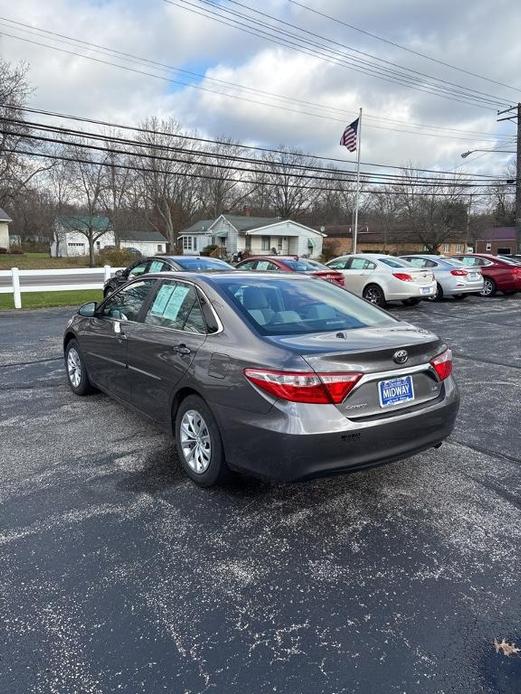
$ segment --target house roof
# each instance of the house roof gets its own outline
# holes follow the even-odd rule
[[[274,224],[280,221],[282,221],[280,217],[268,218],[270,217],[255,217],[243,215],[232,215],[224,214],[223,217],[229,222],[239,231],[247,231],[247,230],[260,228]]]
[[[165,237],[160,233],[156,231],[123,231],[125,232],[120,232],[119,236],[120,240],[128,241],[145,242],[157,242],[161,243],[166,241]]]
[[[492,228],[486,229],[480,232],[477,238],[484,240],[490,241],[495,240],[515,240],[517,237],[517,232],[516,227],[494,227]]]
[[[212,225],[215,220],[211,219],[204,219],[196,222],[189,227],[182,230],[181,234],[199,233],[207,231],[210,226]]]
[[[189,227],[182,230],[181,235],[197,233],[207,233],[212,225],[214,225],[219,219],[223,218],[231,224],[240,232],[265,227],[283,220],[278,217],[255,217],[244,215],[235,215],[223,214],[215,219],[206,219],[197,221]],[[224,232],[219,234],[220,237],[225,236]]]
[[[0,221],[11,222],[12,220],[3,209],[0,208]]]
[[[107,231],[110,229],[111,225],[109,218],[105,216],[97,215],[68,215],[58,217],[56,221],[59,224],[67,230],[72,231],[93,229],[96,231]]]

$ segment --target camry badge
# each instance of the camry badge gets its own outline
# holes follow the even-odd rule
[[[395,363],[400,364],[404,364],[408,359],[408,354],[406,350],[402,349],[397,351],[393,354],[393,359]]]

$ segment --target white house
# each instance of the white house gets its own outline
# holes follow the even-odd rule
[[[90,230],[96,238],[95,243],[95,252],[99,252],[105,248],[115,246],[115,238],[110,221],[107,217],[100,216],[90,217],[86,215],[61,217],[56,220],[53,241],[51,245],[51,256],[58,257],[84,256],[89,254],[89,244],[88,239],[82,229],[86,232]],[[119,234],[121,248],[133,248],[138,250],[145,256],[151,256],[166,252],[166,240],[159,232],[137,231],[126,231]]]
[[[8,250],[10,245],[9,230],[9,224],[12,220],[11,219],[4,210],[0,208],[0,248],[4,248]]]
[[[289,219],[244,216],[223,214],[214,220],[201,220],[183,231],[179,237],[183,247],[183,252],[187,254],[198,254],[205,246],[216,244],[224,247],[229,255],[246,250],[253,255],[273,253],[273,248],[280,255],[293,255],[315,257],[321,256],[323,239],[326,234]]]

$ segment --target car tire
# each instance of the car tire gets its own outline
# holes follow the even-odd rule
[[[412,297],[401,301],[403,302],[401,303],[406,306],[414,306],[419,304],[421,300],[420,298]]]
[[[364,288],[362,296],[365,300],[382,308],[386,306],[386,302],[385,295],[383,291],[379,285],[375,284],[369,284]]]
[[[496,294],[497,290],[497,286],[493,279],[488,277],[484,277],[484,284],[483,288],[480,293],[480,296],[487,297],[492,297]]]
[[[433,301],[441,301],[445,295],[441,286],[437,281],[436,286],[436,292],[434,296],[428,298],[428,300]]]
[[[72,391],[77,395],[82,396],[90,394],[96,390],[90,381],[87,371],[86,365],[77,341],[76,339],[71,339],[67,344],[65,350],[65,365],[68,383]]]
[[[175,427],[175,438],[179,461],[186,474],[197,484],[203,487],[210,487],[223,481],[229,476],[229,470],[225,462],[223,445],[218,425],[210,409],[203,399],[196,395],[190,395],[182,401],[176,414]]]
[[[455,294],[457,295],[453,295],[453,299],[457,301],[461,301],[467,298],[467,295],[465,294]]]

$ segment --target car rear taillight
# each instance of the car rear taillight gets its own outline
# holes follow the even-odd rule
[[[396,272],[397,273],[392,273],[394,277],[400,280],[405,281],[412,281],[413,277],[410,275],[406,273]]]
[[[442,381],[448,378],[452,372],[453,363],[452,360],[452,353],[450,349],[448,349],[436,357],[430,362],[437,374],[440,380]]]
[[[329,273],[323,272],[325,273],[315,273],[316,276],[321,279],[338,284],[338,285],[343,286],[345,285],[343,273]]]
[[[454,269],[450,271],[450,274],[456,276],[467,276],[468,274],[468,272],[464,270],[460,269]]]
[[[244,370],[244,374],[249,381],[274,397],[293,402],[321,404],[338,404],[342,402],[363,374],[354,372],[344,373],[328,373],[280,371],[249,368]]]

